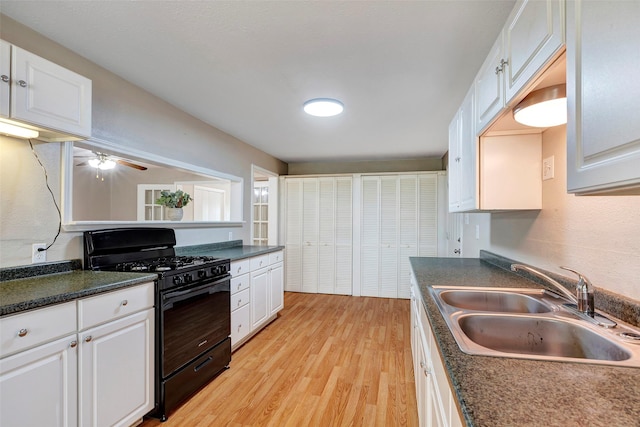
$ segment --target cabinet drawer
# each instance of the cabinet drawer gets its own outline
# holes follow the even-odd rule
[[[231,304],[230,306],[232,311],[237,309],[249,303],[250,299],[250,290],[248,289],[243,290],[243,291],[236,293],[231,296]]]
[[[269,264],[275,264],[275,263],[283,261],[284,257],[283,255],[283,251],[277,251],[279,252],[270,253],[269,256]]]
[[[251,264],[251,271],[253,271],[266,267],[269,263],[269,254],[265,254],[265,255],[258,256],[250,258]]]
[[[236,276],[247,273],[250,271],[250,259],[241,259],[243,260],[239,260],[231,262],[231,269],[230,273],[234,276]]]
[[[76,333],[76,311],[75,302],[69,302],[28,312],[6,317],[0,319],[0,357],[42,344],[46,342],[71,333]]]
[[[154,282],[145,284],[103,294],[93,297],[78,300],[78,329],[82,330],[93,326],[102,323],[128,315],[147,308],[153,307],[154,303]]]
[[[232,277],[230,283],[231,295],[237,293],[249,288],[250,284],[250,274],[245,274],[236,277]]]

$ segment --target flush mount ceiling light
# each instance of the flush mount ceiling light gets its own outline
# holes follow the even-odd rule
[[[109,159],[106,155],[100,154],[95,158],[89,159],[88,162],[90,166],[101,170],[107,170],[115,168],[116,164],[114,160]]]
[[[339,101],[335,99],[327,98],[316,98],[305,102],[303,107],[305,112],[310,115],[320,117],[329,117],[337,115],[341,113],[344,109],[344,105]]]
[[[0,134],[27,139],[38,138],[40,132],[33,130],[29,129],[12,124],[4,122],[0,122]]]
[[[514,119],[518,122],[525,125],[535,127],[551,127],[567,123],[567,110],[566,87],[565,83],[536,90],[527,95],[513,110]]]

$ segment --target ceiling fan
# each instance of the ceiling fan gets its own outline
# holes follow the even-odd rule
[[[118,164],[136,169],[142,171],[147,170],[147,167],[113,156],[104,153],[98,152],[92,152],[94,157],[75,165],[78,166],[90,166],[100,170],[107,170],[115,168],[116,164]]]

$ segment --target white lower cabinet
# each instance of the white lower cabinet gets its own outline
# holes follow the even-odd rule
[[[251,321],[252,329],[256,328],[267,320],[269,313],[268,304],[269,306],[269,273],[267,267],[251,273]]]
[[[442,426],[455,427],[464,425],[449,383],[444,365],[440,357],[437,345],[415,284],[415,279],[412,278],[411,301],[412,347],[419,425],[426,427],[438,427]]]
[[[276,318],[277,314],[284,306],[284,269],[283,250],[267,254],[231,262],[231,272],[233,276],[231,280],[231,334],[232,352],[267,325],[268,322]]]
[[[153,370],[153,334],[154,312],[153,308],[89,329],[80,334],[79,357],[79,418],[81,426],[130,426],[154,408]]]
[[[154,283],[150,282],[120,290],[2,318],[0,320],[0,425],[4,427],[21,426],[129,426],[136,423],[154,407]]]
[[[77,340],[76,333],[0,360],[0,425],[4,427],[37,426],[78,426],[77,417]]]

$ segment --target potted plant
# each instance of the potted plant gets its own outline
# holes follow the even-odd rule
[[[189,194],[184,192],[181,189],[174,192],[166,191],[161,191],[160,196],[156,201],[156,204],[164,206],[167,208],[167,219],[174,221],[180,221],[183,216],[183,207],[187,205],[193,198]]]

